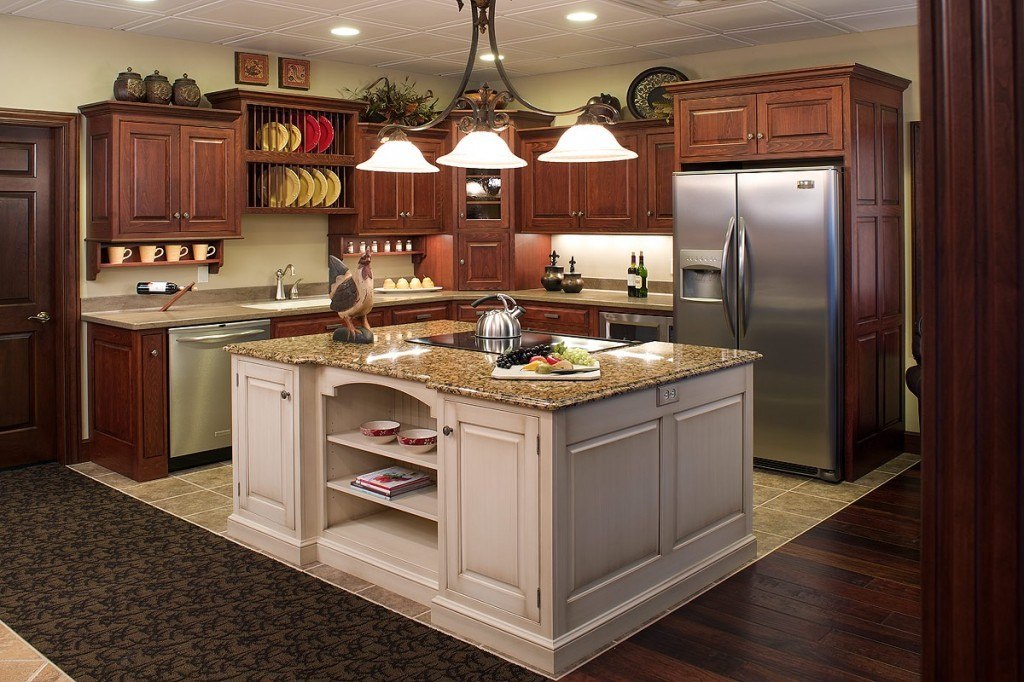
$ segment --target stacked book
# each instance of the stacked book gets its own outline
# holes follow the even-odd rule
[[[434,480],[427,474],[398,466],[393,466],[357,476],[351,483],[352,486],[366,492],[372,493],[388,499],[392,499],[401,495],[433,484]]]

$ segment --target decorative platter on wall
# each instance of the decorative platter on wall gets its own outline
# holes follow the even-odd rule
[[[627,105],[633,116],[639,119],[662,118],[666,117],[657,111],[656,104],[671,104],[671,100],[667,97],[663,86],[669,83],[689,80],[684,74],[676,69],[664,66],[659,66],[647,69],[634,78],[627,91]]]

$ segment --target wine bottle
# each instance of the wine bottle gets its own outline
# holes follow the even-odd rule
[[[648,271],[644,263],[644,255],[641,250],[639,259],[639,263],[636,276],[638,280],[637,297],[644,298],[648,297],[648,286],[647,281],[648,275]]]
[[[136,286],[136,292],[141,295],[158,294],[162,294],[169,295],[177,293],[183,288],[172,282],[138,282]]]
[[[636,253],[631,251],[631,261],[627,271],[627,291],[628,297],[637,297],[636,276],[637,271],[636,262]]]

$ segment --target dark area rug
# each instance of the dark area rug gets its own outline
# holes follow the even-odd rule
[[[55,464],[0,472],[0,618],[78,682],[93,680],[540,680],[544,679],[508,662],[240,546]]]

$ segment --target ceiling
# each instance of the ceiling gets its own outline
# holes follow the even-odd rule
[[[150,35],[228,45],[234,48],[299,56],[444,76],[462,74],[469,41],[469,7],[460,12],[453,0],[0,0],[0,13]],[[679,56],[719,50],[912,25],[916,23],[916,0],[500,0],[497,5],[497,34],[504,64],[511,75],[530,75]],[[589,10],[598,17],[587,23],[572,23],[565,18],[568,13]],[[338,38],[329,31],[338,26],[358,27],[359,36]],[[479,78],[494,78],[493,68],[482,62],[476,71]]]

